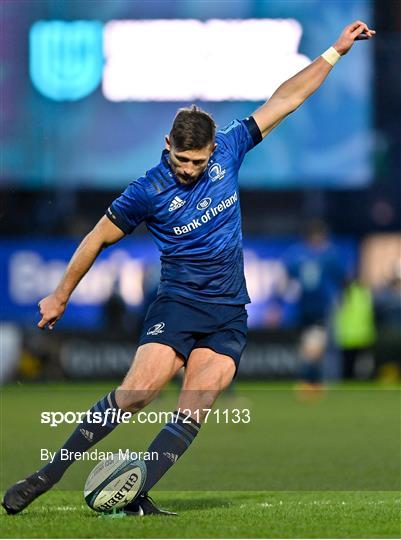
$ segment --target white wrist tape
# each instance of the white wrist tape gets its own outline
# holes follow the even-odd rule
[[[330,64],[334,66],[337,61],[341,58],[341,56],[336,50],[334,47],[331,47],[325,51],[321,56],[323,58]]]

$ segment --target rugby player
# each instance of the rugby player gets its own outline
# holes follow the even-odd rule
[[[203,409],[210,409],[220,392],[229,385],[235,375],[246,340],[247,316],[245,306],[249,301],[244,277],[240,210],[238,188],[238,172],[246,153],[259,143],[290,113],[294,111],[321,86],[338,59],[350,50],[355,40],[372,38],[375,33],[364,22],[356,21],[345,28],[334,45],[304,69],[281,85],[267,102],[246,119],[233,121],[215,134],[215,125],[211,116],[194,106],[179,110],[167,139],[160,163],[129,185],[78,247],[55,291],[39,302],[41,317],[38,328],[53,330],[66,308],[70,296],[102,250],[131,233],[143,220],[161,252],[162,271],[158,295],[148,311],[134,361],[120,387],[112,391],[94,405],[91,410],[105,415],[105,425],[90,422],[89,416],[79,425],[62,447],[70,452],[86,451],[110,433],[119,423],[110,420],[109,409],[136,413],[150,403],[166,383],[185,365],[185,373],[174,422],[166,423],[147,451],[157,453],[159,459],[147,463],[148,474],[142,493],[125,510],[136,514],[169,513],[157,508],[147,493],[187,449],[198,433],[204,418]],[[58,482],[73,460],[61,460],[60,450],[54,460],[35,473],[11,487],[6,493],[2,504],[9,514],[16,514]]]

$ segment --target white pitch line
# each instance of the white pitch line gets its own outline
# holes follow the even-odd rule
[[[76,506],[67,506],[69,505],[62,506],[48,505],[46,506],[41,506],[40,509],[46,511],[50,510],[55,511],[53,510],[60,511],[73,511],[88,508],[84,505]]]
[[[306,502],[300,501],[291,503],[291,502],[285,504],[289,504],[287,505],[296,504],[303,506],[309,506],[313,505],[322,506],[335,505],[340,504],[344,506],[352,504],[354,502],[340,501],[342,502],[336,501],[327,500],[321,501],[315,500]],[[389,503],[397,504],[397,505],[401,504],[401,499],[397,499],[394,501],[381,500],[375,501],[369,501],[365,504],[376,506],[381,505]],[[265,502],[257,503],[257,506],[266,507],[272,507],[282,505],[284,504],[282,500],[277,503],[273,503]],[[244,508],[248,506],[254,506],[251,504],[241,504],[239,508]]]

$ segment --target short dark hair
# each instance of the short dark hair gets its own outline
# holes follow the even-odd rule
[[[170,142],[173,147],[180,151],[191,150],[196,150],[204,148],[209,145],[214,143],[215,137],[216,125],[211,115],[201,109],[195,105],[190,106],[192,107],[179,109],[175,117],[169,136]]]

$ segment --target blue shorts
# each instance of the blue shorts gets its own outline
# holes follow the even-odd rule
[[[217,353],[229,356],[234,360],[237,371],[241,356],[246,344],[247,328],[247,312],[244,305],[219,304],[202,302],[181,297],[160,294],[150,306],[146,316],[140,339],[139,345],[154,342],[168,345],[175,349],[183,358],[185,364],[192,350],[198,348],[209,348]]]

